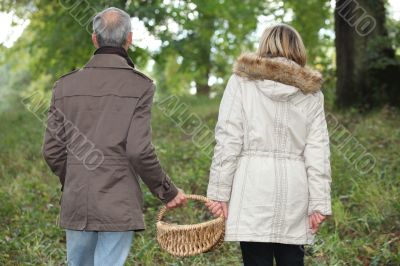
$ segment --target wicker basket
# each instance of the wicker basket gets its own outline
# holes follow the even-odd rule
[[[223,244],[224,240],[225,224],[225,220],[222,216],[206,222],[190,225],[180,225],[163,222],[162,219],[167,209],[164,205],[159,212],[157,217],[157,221],[156,225],[157,229],[157,240],[162,249],[173,255],[182,257],[186,256],[190,256],[210,251],[219,247]],[[209,201],[206,197],[198,195],[187,195],[186,198],[204,202]]]

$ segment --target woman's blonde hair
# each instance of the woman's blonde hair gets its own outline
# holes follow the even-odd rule
[[[272,26],[265,29],[261,38],[257,53],[260,57],[284,57],[289,59],[297,63],[302,66],[306,66],[307,59],[305,47],[301,37],[299,33],[292,27],[288,25],[284,24],[279,24]]]

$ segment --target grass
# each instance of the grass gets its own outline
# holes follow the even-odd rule
[[[361,175],[336,146],[332,148],[332,161],[333,185],[332,189],[334,214],[321,229],[315,245],[307,248],[306,265],[400,265],[400,205],[399,201],[400,187],[399,165],[400,131],[399,111],[385,108],[379,111],[364,115],[353,112],[333,112],[342,125],[349,130],[353,135],[378,160],[372,174]],[[59,210],[58,200],[60,195],[58,179],[51,174],[41,157],[41,150],[43,127],[40,121],[20,105],[16,104],[11,108],[0,113],[0,265],[66,265],[65,238],[63,230],[57,227],[56,222]],[[162,163],[173,180],[188,193],[205,194],[207,185],[211,146],[203,147],[193,145],[192,136],[186,135],[176,123],[180,121],[176,116],[168,117],[156,104],[154,108],[153,125],[154,142]],[[155,240],[155,219],[160,203],[144,187],[147,231],[136,235],[128,260],[127,265],[241,265],[240,251],[237,243],[226,244],[217,251],[189,258],[175,258],[160,250]],[[219,100],[184,98],[179,101],[187,104],[186,114],[196,114],[210,130],[214,129]],[[193,203],[185,209],[174,211],[168,214],[169,219],[181,222],[193,222],[205,220],[210,218],[205,209],[199,205]],[[187,120],[183,127],[193,126]]]

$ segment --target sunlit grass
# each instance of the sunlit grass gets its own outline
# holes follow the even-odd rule
[[[315,246],[307,248],[307,265],[400,265],[400,218],[399,187],[400,183],[399,166],[400,130],[399,111],[385,109],[365,116],[354,113],[335,112],[336,116],[377,159],[376,169],[372,175],[361,175],[336,151],[332,149],[333,197],[333,216],[322,227]],[[41,157],[42,125],[36,118],[20,105],[0,114],[0,265],[65,265],[65,239],[63,230],[59,229],[56,224],[59,207],[58,202],[60,194],[58,179],[50,173]],[[184,134],[171,120],[154,107],[153,124],[154,141],[162,163],[173,180],[188,193],[205,194],[211,158],[203,153],[191,143],[191,137]],[[147,231],[136,234],[127,265],[240,265],[241,261],[240,251],[236,243],[226,244],[217,251],[189,258],[178,258],[171,256],[160,250],[155,240],[155,219],[160,203],[144,188],[146,204],[146,217]],[[197,113],[213,131],[218,109],[218,100],[202,99],[198,100],[182,98],[182,101],[187,102],[191,112]],[[198,205],[192,203],[184,209],[167,213],[167,218],[180,223],[195,222],[210,219],[205,210]]]

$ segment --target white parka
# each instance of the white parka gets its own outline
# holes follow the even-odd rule
[[[331,215],[331,206],[330,187],[331,181],[329,139],[325,118],[323,96],[320,90],[322,78],[318,72],[299,65],[285,58],[260,58],[253,54],[244,54],[236,61],[233,74],[229,80],[220,105],[219,116],[215,132],[216,144],[211,169],[207,195],[210,199],[220,201],[229,201],[229,213],[226,225],[225,241],[243,241],[270,242],[290,244],[312,244],[314,238],[308,222],[308,215],[316,211],[326,215]]]

